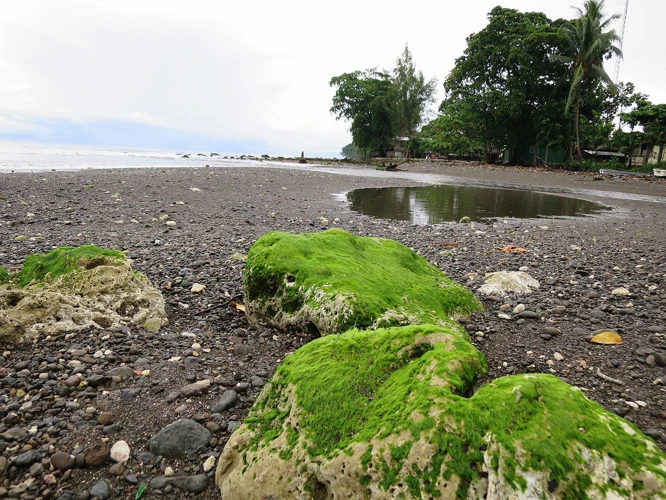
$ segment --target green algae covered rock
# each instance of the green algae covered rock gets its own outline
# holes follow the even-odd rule
[[[303,330],[321,334],[342,333],[350,328],[369,329],[392,326],[427,323],[448,325],[455,319],[482,309],[482,305],[472,292],[447,277],[442,271],[408,248],[395,241],[387,239],[358,237],[338,229],[323,232],[298,235],[273,231],[258,239],[249,252],[243,279],[247,314],[251,322],[275,327],[284,330]]]
[[[132,269],[124,253],[120,251],[105,249],[91,245],[76,247],[61,247],[44,254],[33,254],[26,259],[22,270],[14,274],[8,274],[4,284],[0,273],[0,342],[15,342],[34,339],[46,335],[75,332],[90,328],[107,328],[125,325],[141,326],[148,322],[159,321],[161,325],[167,324],[164,301],[160,292],[153,287],[148,278]]]
[[[65,274],[97,267],[104,265],[117,266],[121,265],[126,261],[126,256],[122,251],[102,248],[92,245],[84,245],[79,247],[63,247],[57,248],[45,254],[35,253],[26,258],[22,269],[18,276],[19,285],[24,286],[34,282],[42,282],[54,279]]]
[[[531,374],[499,378],[472,394],[476,380],[487,372],[485,360],[460,327],[421,325],[364,332],[355,330],[314,340],[288,357],[262,392],[244,424],[232,435],[218,462],[216,480],[224,499],[359,498],[484,498],[491,499],[524,498],[662,498],[666,489],[666,456],[634,426],[586,398],[582,392],[551,375]]]
[[[4,284],[9,283],[10,277],[8,270],[5,268],[0,266],[0,285]]]

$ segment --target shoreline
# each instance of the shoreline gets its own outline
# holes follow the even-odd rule
[[[666,451],[666,368],[657,363],[666,352],[666,253],[666,182],[609,178],[596,182],[593,175],[517,168],[420,162],[395,176],[367,168],[282,169],[261,167],[112,169],[0,174],[0,250],[0,266],[18,266],[29,253],[49,251],[53,246],[91,244],[127,250],[135,269],[146,274],[165,297],[170,324],[154,336],[134,327],[121,331],[92,331],[67,339],[57,338],[27,346],[2,346],[0,377],[0,415],[17,414],[0,425],[0,434],[9,428],[37,426],[37,432],[0,449],[0,456],[7,460],[6,490],[23,482],[28,469],[13,465],[16,457],[29,444],[46,461],[55,450],[76,454],[105,438],[128,441],[132,456],[123,475],[109,473],[110,462],[101,467],[74,467],[69,474],[55,472],[56,485],[49,485],[39,473],[27,491],[39,497],[49,488],[55,498],[67,491],[83,494],[100,478],[109,484],[116,498],[130,498],[135,488],[126,478],[127,474],[148,482],[169,467],[188,476],[201,473],[204,460],[220,453],[235,424],[243,420],[261,389],[251,380],[267,380],[285,356],[311,339],[302,332],[283,333],[250,327],[241,312],[232,306],[206,311],[241,292],[242,262],[234,254],[246,254],[255,239],[271,230],[309,232],[338,227],[359,235],[392,238],[416,250],[454,279],[476,291],[487,272],[527,267],[542,286],[535,294],[516,299],[482,298],[486,310],[463,323],[478,348],[488,357],[489,379],[514,373],[550,372],[581,388],[589,397],[659,438],[658,445]],[[581,197],[618,207],[613,213],[573,219],[510,219],[469,224],[449,223],[418,227],[407,222],[376,219],[350,211],[348,204],[332,196],[356,188],[412,185],[432,179],[453,178],[461,183],[522,185],[535,190],[568,190]],[[148,439],[177,418],[193,418],[213,430],[210,448],[189,461],[146,456]],[[82,362],[84,380],[124,364],[135,370],[150,369],[150,376],[111,381],[102,386],[62,387],[72,371],[70,361]],[[501,306],[520,303],[539,314],[539,320],[506,320],[497,316]],[[599,328],[615,328],[624,338],[619,346],[592,345],[584,339]],[[242,385],[237,406],[216,415],[211,409],[224,392]],[[203,378],[210,380],[210,391],[187,398],[177,395],[181,387]],[[102,411],[112,413],[115,427],[109,434],[97,420]],[[529,249],[523,254],[488,253],[507,244]],[[198,498],[219,499],[219,492],[211,480]],[[185,364],[195,342],[201,345],[197,362]],[[632,293],[629,297],[615,297],[610,292],[621,285]],[[595,370],[625,383],[621,387],[598,377]],[[25,410],[19,389],[36,400]],[[193,282],[207,285],[203,294],[189,292]],[[164,498],[182,498],[181,491],[164,492]],[[177,225],[169,226],[158,219],[166,214]],[[114,353],[100,358],[90,356],[100,350]],[[40,386],[40,373],[50,374]],[[321,217],[332,222],[323,227]],[[453,241],[458,247],[442,247]]]

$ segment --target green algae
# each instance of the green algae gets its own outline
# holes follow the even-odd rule
[[[432,324],[372,331],[353,331],[317,339],[286,358],[245,422],[255,432],[249,448],[256,451],[288,431],[289,446],[283,457],[290,457],[299,443],[313,460],[331,458],[348,451],[353,443],[370,443],[359,459],[365,474],[357,478],[361,486],[367,486],[374,476],[385,491],[402,479],[412,494],[438,496],[438,478],[450,479],[454,475],[459,478],[457,497],[465,498],[470,487],[483,473],[484,453],[488,450],[495,473],[500,473],[500,462],[506,482],[522,492],[527,486],[523,473],[529,470],[545,472],[561,497],[581,498],[592,484],[588,473],[579,465],[585,463],[584,449],[602,453],[637,473],[645,469],[665,479],[662,453],[646,440],[635,426],[606,411],[575,388],[551,375],[539,374],[509,376],[495,380],[471,395],[473,384],[488,371],[484,357],[460,331]],[[402,470],[413,444],[419,440],[427,442],[434,450],[423,469],[413,464],[410,470]],[[293,428],[283,426],[296,411],[298,419],[298,436]],[[297,409],[290,412],[286,395],[294,390]],[[620,493],[620,485],[606,485]],[[402,436],[391,443],[391,436]]]
[[[285,359],[262,400],[254,408],[245,422],[260,429],[261,439],[265,441],[267,435],[277,437],[282,431],[282,423],[289,414],[275,409],[285,407],[283,394],[289,386],[295,386],[298,406],[301,411],[299,427],[309,442],[308,450],[312,456],[331,456],[356,441],[368,441],[376,435],[386,436],[405,429],[417,435],[435,424],[430,419],[415,421],[411,416],[415,409],[426,417],[433,402],[429,397],[448,397],[452,394],[465,394],[487,369],[483,355],[470,344],[460,332],[434,325],[417,326],[377,330],[373,332],[353,330],[341,335],[332,335],[318,339],[306,345]],[[435,343],[428,349],[421,349],[419,342],[428,343],[429,336],[436,337],[445,334],[451,343]],[[447,387],[431,387],[431,383],[434,377],[447,381]],[[452,362],[458,370],[449,368]],[[431,388],[427,393],[422,389]],[[273,431],[280,430],[277,435]]]
[[[106,249],[91,245],[84,245],[76,248],[67,246],[57,248],[45,254],[35,253],[26,258],[23,268],[18,275],[18,282],[20,286],[25,286],[50,280],[73,271],[82,270],[88,270],[101,265],[119,265],[126,261],[126,257],[124,253],[118,250]]]
[[[1,266],[0,267],[0,285],[9,283],[10,279],[10,275],[7,269]]]
[[[282,328],[298,328],[322,334],[341,333],[351,328],[361,329],[412,324],[452,324],[451,319],[466,316],[483,308],[471,291],[447,277],[441,270],[402,244],[388,239],[358,237],[336,228],[320,233],[298,234],[271,232],[258,239],[249,251],[243,281],[248,313],[250,318]]]

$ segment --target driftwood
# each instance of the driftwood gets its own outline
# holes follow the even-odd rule
[[[370,162],[378,168],[386,170],[393,170],[397,169],[397,167],[405,163],[411,162],[410,161],[410,159],[405,159],[397,163],[393,163],[389,161],[387,165],[387,159],[383,159],[381,163],[372,161]]]

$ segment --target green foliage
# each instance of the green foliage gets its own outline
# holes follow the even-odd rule
[[[606,161],[601,161],[593,159],[582,159],[570,161],[561,166],[564,170],[578,171],[597,172],[601,169],[625,170],[625,164],[618,159],[614,159]]]
[[[561,27],[565,22],[560,20],[553,22],[541,13],[522,13],[517,10],[495,7],[489,15],[489,23],[483,30],[468,37],[466,51],[456,61],[455,66],[445,83],[447,97],[439,108],[474,145],[481,146],[486,156],[493,150],[507,147],[512,150],[525,149],[536,143],[538,138],[543,145],[560,146],[567,132],[563,109],[553,104],[564,100],[567,91],[561,83],[566,71],[566,65],[552,60],[551,56],[563,50],[566,42]]]
[[[439,116],[423,127],[420,135],[421,149],[426,151],[430,151],[442,154],[451,154],[460,155],[468,153],[479,153],[483,151],[483,145],[477,134],[469,132],[472,125],[471,118],[463,107],[464,103],[460,102],[457,111],[450,110],[446,113]]]
[[[357,159],[363,156],[357,149],[352,142],[342,148],[341,154],[344,158],[351,159]]]
[[[639,103],[635,109],[622,115],[622,117],[632,128],[639,126],[643,128],[643,132],[642,137],[649,142],[656,144],[666,144],[666,104],[660,104],[656,105],[646,100]]]
[[[355,71],[351,73],[346,73],[331,79],[330,86],[337,88],[330,111],[335,115],[337,120],[344,119],[351,122],[350,130],[352,134],[353,144],[358,148],[364,150],[378,150],[381,154],[391,147],[395,129],[392,116],[392,83],[388,74],[374,69],[364,71]]]
[[[394,137],[398,135],[413,138],[418,127],[422,122],[426,106],[434,101],[436,79],[426,81],[421,71],[417,71],[413,63],[411,54],[407,45],[392,71],[379,71],[375,68],[363,71],[342,74],[331,79],[330,86],[337,88],[330,111],[339,119],[344,119],[351,122],[350,128],[354,146],[360,150],[377,150],[382,157],[392,146]]]
[[[361,328],[419,323],[452,323],[449,319],[468,315],[483,308],[471,291],[447,277],[442,271],[404,245],[390,239],[358,237],[338,229],[332,229],[321,233],[297,234],[270,232],[258,239],[249,251],[243,281],[248,313],[259,316],[262,321],[276,322],[279,328],[281,321],[293,327],[292,321],[297,321],[299,327],[308,327],[309,321],[318,328],[321,334],[342,332],[352,327]]]
[[[562,54],[558,54],[555,59],[570,64],[570,81],[569,92],[566,103],[566,109],[574,108],[575,112],[574,123],[577,157],[581,158],[580,118],[581,98],[585,93],[593,90],[596,84],[600,80],[608,84],[612,92],[616,91],[614,84],[603,68],[603,59],[612,56],[622,57],[622,51],[613,44],[619,41],[619,37],[614,29],[608,29],[611,24],[621,16],[616,14],[604,19],[604,0],[586,0],[584,4],[584,10],[577,9],[579,16],[563,28],[569,45]]]
[[[393,72],[392,105],[395,127],[398,135],[408,137],[412,139],[415,135],[418,127],[422,121],[427,105],[434,102],[437,82],[434,78],[426,82],[424,75],[421,71],[417,71],[413,63],[411,53],[406,45],[403,53],[398,59]],[[409,147],[411,152],[411,143]]]
[[[10,277],[9,273],[7,269],[1,266],[0,267],[0,285],[9,283],[10,279]]]
[[[76,248],[70,247],[61,247],[44,254],[35,253],[26,258],[18,280],[21,287],[34,282],[41,282],[80,269],[90,269],[102,265],[118,265],[126,260],[125,254],[121,251],[101,248],[93,245],[85,245]]]
[[[135,496],[135,500],[139,500],[147,490],[147,485],[145,482],[141,482],[137,488],[137,490]]]

